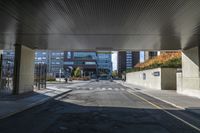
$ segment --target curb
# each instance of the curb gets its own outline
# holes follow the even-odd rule
[[[39,105],[46,103],[48,101],[61,96],[72,91],[71,89],[67,91],[59,94],[52,97],[48,97],[40,100],[34,103],[28,105],[14,112],[9,113],[2,116],[0,116],[0,120],[4,119],[11,116],[24,111],[32,108]]]
[[[166,100],[164,100],[162,99],[147,93],[139,91],[141,92],[139,93],[142,93],[155,99],[159,100],[168,104],[175,107],[176,108],[183,110],[186,110],[186,108],[180,106]],[[121,84],[124,85],[127,87],[128,87],[133,90],[133,87],[131,87],[125,83],[126,84]]]
[[[185,108],[177,105],[173,103],[162,99],[152,95],[144,92],[139,92],[142,93],[151,97],[155,99],[159,100],[168,104],[175,107],[176,108],[183,110],[185,110]]]

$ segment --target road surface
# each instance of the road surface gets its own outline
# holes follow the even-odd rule
[[[97,82],[88,82],[75,87],[70,87],[73,91],[59,98],[50,101],[41,105],[17,114],[5,119],[0,120],[0,133],[196,133],[200,132],[200,116],[187,112],[187,111],[178,109],[166,103],[160,101],[141,93],[139,89],[129,88],[115,82],[103,81]],[[59,88],[67,88],[65,84],[56,86]]]

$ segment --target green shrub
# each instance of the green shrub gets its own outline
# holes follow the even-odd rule
[[[80,67],[77,67],[75,71],[74,72],[74,77],[81,77],[81,71]]]

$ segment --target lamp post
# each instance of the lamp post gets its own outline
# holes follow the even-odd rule
[[[62,72],[60,67],[59,74],[59,80],[61,83],[61,74]]]

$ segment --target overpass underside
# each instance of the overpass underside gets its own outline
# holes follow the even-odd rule
[[[200,13],[200,0],[0,0],[0,49],[14,49],[16,50],[14,82],[14,89],[16,94],[32,90],[33,76],[34,50],[38,49],[59,50],[132,50],[136,51],[143,50],[183,50],[183,72],[181,76],[181,85],[182,90],[195,89],[198,93],[200,92],[199,63],[199,53]],[[188,79],[196,79],[194,83],[185,84]],[[192,71],[188,72],[191,68],[195,68]]]

